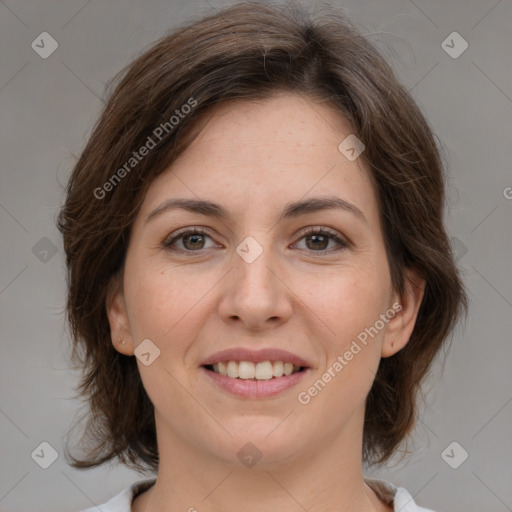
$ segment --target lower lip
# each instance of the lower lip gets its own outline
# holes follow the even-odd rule
[[[297,384],[302,380],[309,369],[294,373],[288,376],[284,376],[265,380],[249,380],[236,378],[236,379],[221,375],[205,368],[204,366],[199,368],[206,373],[212,381],[223,389],[236,396],[246,398],[264,398],[274,396],[291,387]]]

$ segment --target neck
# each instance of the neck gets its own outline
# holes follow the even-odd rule
[[[246,468],[232,461],[225,461],[190,444],[184,444],[183,440],[167,431],[161,417],[157,423],[157,431],[160,460],[157,480],[153,486],[135,500],[132,508],[133,512],[151,511],[158,512],[198,511],[203,512],[225,512],[238,511],[242,503],[244,512],[259,512],[263,510],[278,510],[284,512],[295,512],[301,509],[310,512],[387,512],[393,510],[384,505],[364,482],[361,457],[362,440],[354,443],[354,433],[361,432],[361,424],[347,425],[343,432],[329,438],[321,439],[322,446],[311,444],[308,448],[293,454],[286,460],[256,463],[252,468]]]

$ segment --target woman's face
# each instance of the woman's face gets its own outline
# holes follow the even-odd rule
[[[108,310],[116,349],[130,356],[135,352],[143,384],[155,408],[159,443],[166,439],[199,449],[203,453],[231,464],[246,463],[247,456],[262,457],[259,464],[315,453],[343,442],[359,446],[363,423],[365,398],[371,388],[380,358],[390,356],[404,346],[410,336],[421,295],[405,301],[392,290],[375,192],[360,158],[349,160],[337,147],[352,131],[331,107],[291,94],[280,94],[262,101],[236,101],[219,106],[196,140],[171,167],[152,182],[133,226],[124,272],[123,289],[112,295]],[[199,208],[173,207],[168,201],[176,199],[209,203]],[[231,361],[244,363],[227,365],[228,376],[222,375],[203,365]],[[308,367],[297,373],[274,378],[291,365]],[[240,348],[247,352],[215,355]],[[130,342],[119,346],[118,337]],[[201,233],[181,233],[185,229]],[[214,370],[223,371],[223,363]]]

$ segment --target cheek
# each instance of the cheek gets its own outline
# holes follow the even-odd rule
[[[127,261],[125,277],[125,294],[129,319],[132,333],[137,340],[144,338],[154,339],[160,345],[164,341],[162,337],[167,330],[171,329],[186,312],[190,293],[183,294],[184,284],[180,279],[177,271],[174,275],[148,263],[144,265],[131,265]]]
[[[148,263],[143,265],[126,266],[126,278],[125,294],[131,331],[136,345],[149,338],[159,349],[160,354],[151,365],[146,366],[137,360],[140,375],[145,389],[152,401],[162,407],[168,403],[183,404],[186,399],[182,392],[182,387],[178,382],[184,382],[187,369],[184,363],[192,340],[196,339],[200,324],[197,320],[197,315],[204,314],[204,301],[200,301],[212,286],[207,278],[199,278],[199,273],[183,272],[183,266],[163,269],[161,265]]]
[[[205,298],[219,280],[219,276],[178,266],[170,267],[148,262],[143,265],[126,266],[125,294],[132,333],[138,342],[146,338],[152,339],[163,350],[171,344],[175,353],[179,351],[180,340],[186,341],[191,338],[200,325],[197,321],[198,315],[204,314],[204,309],[207,304]]]
[[[329,328],[331,336],[335,338],[338,344],[343,345],[350,339],[357,336],[360,332],[374,323],[387,308],[390,289],[390,282],[388,273],[385,268],[380,268],[373,262],[367,260],[361,264],[343,267],[323,276],[301,276],[303,293],[299,296],[304,297],[304,303],[320,317]]]
[[[301,405],[307,401],[313,405],[306,407],[305,411],[312,413],[312,417],[321,418],[324,410],[333,410],[332,432],[336,432],[352,413],[363,404],[372,386],[381,356],[381,341],[384,330],[369,336],[368,331],[386,310],[386,290],[384,286],[376,288],[375,282],[345,275],[337,280],[332,280],[325,296],[320,293],[310,297],[310,301],[316,301],[317,314],[328,323],[329,331],[327,336],[316,338],[322,344],[325,355],[324,363],[313,377],[300,389],[303,393],[299,398]]]
[[[367,258],[363,264],[347,266],[331,274],[328,279],[317,281],[317,287],[309,286],[305,302],[328,327],[325,331],[325,335],[317,338],[322,345],[325,354],[324,367],[319,369],[320,382],[312,383],[316,388],[310,391],[323,395],[316,404],[339,403],[349,412],[363,402],[371,387],[377,370],[381,355],[381,343],[384,329],[376,331],[371,329],[388,308],[390,280],[385,265],[379,265]]]

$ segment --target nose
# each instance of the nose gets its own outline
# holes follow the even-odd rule
[[[233,253],[233,263],[234,267],[225,280],[222,298],[219,307],[219,313],[225,322],[242,325],[247,329],[254,331],[262,331],[277,327],[288,321],[291,316],[293,308],[292,300],[293,294],[286,282],[283,269],[278,265],[270,244],[266,244],[261,254],[253,261],[249,258],[245,259],[237,253]]]

